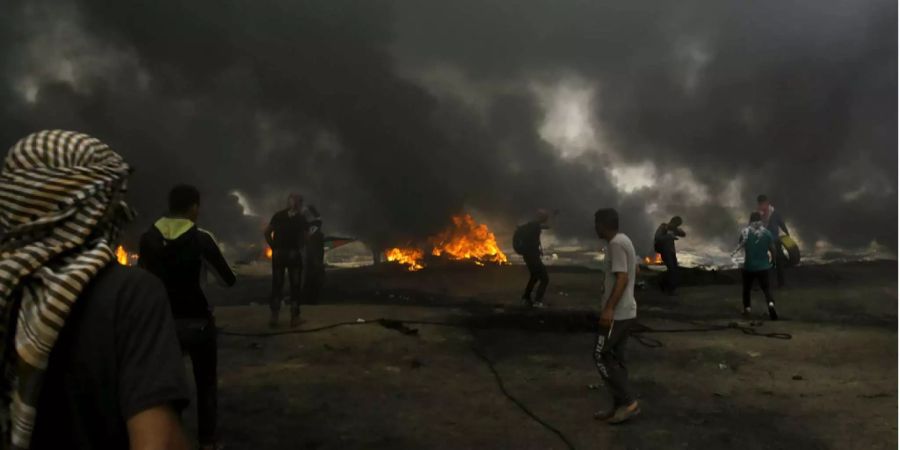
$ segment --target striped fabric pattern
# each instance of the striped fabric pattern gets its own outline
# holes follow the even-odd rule
[[[72,307],[85,287],[100,270],[115,259],[113,245],[120,224],[130,218],[130,209],[123,202],[129,167],[121,157],[100,140],[82,133],[59,130],[45,130],[28,135],[13,146],[6,157],[0,176],[0,320],[0,337],[5,345],[0,346],[0,361],[3,365],[3,400],[0,411],[4,435],[3,448],[28,449],[36,415],[36,406],[42,378],[51,351]]]

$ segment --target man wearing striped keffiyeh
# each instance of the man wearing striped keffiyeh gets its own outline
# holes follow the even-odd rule
[[[96,138],[78,132],[47,130],[30,134],[11,147],[0,173],[0,325],[2,377],[0,409],[1,448],[14,450],[52,448],[187,448],[177,412],[186,402],[188,389],[166,294],[160,282],[144,271],[116,266],[113,247],[120,226],[132,217],[124,199],[130,166],[116,153]]]

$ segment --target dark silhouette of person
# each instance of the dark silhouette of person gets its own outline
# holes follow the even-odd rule
[[[654,248],[661,256],[662,260],[666,267],[666,272],[661,279],[661,287],[663,291],[670,295],[675,295],[679,280],[678,273],[679,269],[676,250],[675,241],[681,237],[685,237],[686,233],[679,227],[683,224],[681,216],[673,216],[669,222],[660,224],[656,231],[654,238]]]
[[[303,250],[306,242],[309,225],[303,210],[303,197],[298,194],[289,194],[287,202],[287,208],[274,214],[265,230],[264,235],[267,243],[272,250],[272,290],[270,304],[271,315],[269,325],[273,328],[277,326],[286,271],[288,276],[291,308],[291,327],[299,325],[303,263]]]
[[[519,226],[515,232],[513,242],[514,250],[522,256],[529,273],[529,278],[521,299],[529,306],[539,308],[544,307],[543,298],[549,282],[548,272],[542,261],[543,252],[541,242],[541,234],[542,230],[549,228],[547,224],[551,215],[546,210],[539,210],[533,220]],[[536,284],[537,289],[532,300],[532,294]]]

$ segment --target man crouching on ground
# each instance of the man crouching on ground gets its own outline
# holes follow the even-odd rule
[[[607,244],[605,277],[603,299],[598,334],[594,350],[594,357],[598,370],[608,387],[613,398],[613,409],[597,412],[594,418],[616,424],[624,422],[640,413],[639,405],[636,399],[631,395],[625,363],[625,348],[629,332],[635,321],[637,308],[634,296],[634,288],[637,269],[637,259],[632,242],[629,237],[619,231],[619,214],[613,209],[600,209],[595,214],[595,227],[598,237]]]

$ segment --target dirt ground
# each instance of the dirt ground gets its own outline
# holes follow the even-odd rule
[[[655,330],[725,326],[733,322],[759,333],[790,333],[790,341],[746,334],[740,329],[671,333],[644,332],[629,341],[629,371],[644,413],[633,422],[615,427],[592,420],[592,412],[610,404],[597,374],[591,356],[600,273],[578,268],[552,267],[547,310],[533,311],[522,308],[518,300],[526,275],[522,266],[476,268],[447,266],[411,273],[386,266],[331,271],[321,304],[305,306],[303,331],[342,322],[352,323],[320,331],[269,336],[234,336],[225,333],[266,333],[268,278],[246,277],[232,290],[213,289],[220,335],[220,426],[223,443],[230,449],[568,449],[559,437],[530,418],[502,393],[488,365],[475,354],[479,351],[492,361],[507,391],[543,420],[560,431],[578,449],[813,449],[897,449],[897,264],[893,261],[793,268],[787,273],[789,286],[775,293],[782,321],[763,320],[762,292],[753,292],[758,325],[740,319],[740,289],[735,272],[686,277],[687,284],[678,297],[667,297],[652,288],[655,274],[644,273],[648,288],[637,292],[640,324]],[[412,323],[391,329],[377,323],[378,317],[445,324]]]

